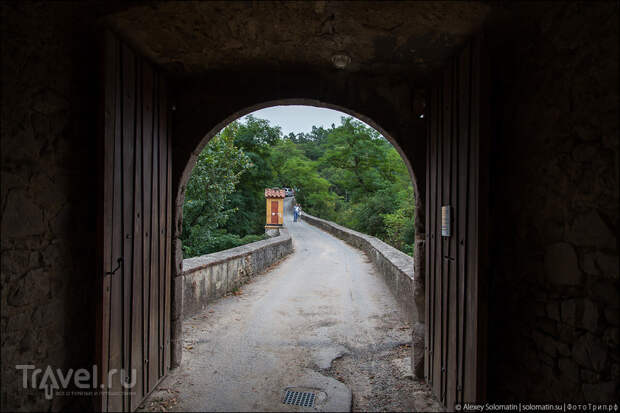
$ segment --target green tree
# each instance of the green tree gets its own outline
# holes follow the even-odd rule
[[[229,205],[228,199],[235,191],[236,187],[243,172],[252,167],[249,157],[240,149],[234,145],[234,130],[239,126],[235,122],[213,138],[199,155],[186,186],[183,216],[182,236],[184,256],[188,257],[203,254],[210,252],[213,248],[218,228],[226,224],[227,220],[236,212],[236,208]]]
[[[381,137],[377,131],[350,117],[343,117],[341,126],[331,130],[326,140],[327,149],[320,160],[321,164],[334,186],[334,190],[341,195],[345,192],[351,193],[347,198],[351,198],[354,203],[368,194],[376,191],[383,185],[380,165],[386,162],[386,154],[391,145]]]
[[[228,220],[225,226],[226,231],[243,237],[250,234],[259,234],[264,232],[265,209],[264,192],[265,187],[281,185],[276,178],[276,174],[273,168],[271,156],[274,148],[281,140],[281,130],[279,126],[270,126],[268,121],[255,118],[251,115],[246,118],[246,123],[238,123],[234,131],[234,143],[236,147],[240,148],[251,161],[252,166],[244,170],[241,176],[235,192],[230,197],[230,208],[235,209],[236,213]]]
[[[296,200],[310,213],[370,235],[376,236],[407,253],[412,254],[414,235],[414,211],[413,188],[406,165],[394,147],[375,130],[350,117],[342,117],[340,125],[329,128],[313,127],[310,133],[289,134],[283,138],[279,127],[270,125],[268,121],[248,116],[245,122],[232,122],[207,147],[201,154],[188,184],[184,215],[183,238],[186,257],[233,247],[264,237],[264,187],[293,187],[296,191]]]
[[[320,127],[313,126],[311,133],[300,133],[290,138],[293,142],[297,144],[307,158],[314,161],[322,157],[325,151],[327,137],[331,129],[327,129]]]
[[[333,207],[322,216],[364,233],[375,236],[408,253],[412,252],[413,236],[413,189],[406,165],[394,147],[375,130],[358,121],[348,117],[343,117],[340,126],[330,129],[323,144],[326,149],[319,161],[321,176],[330,182],[330,190],[338,196]]]
[[[397,209],[390,213],[383,214],[382,217],[384,222],[386,234],[383,240],[394,247],[411,255],[413,254],[413,247],[415,238],[414,219],[414,198],[412,185],[410,184],[396,192],[395,200]]]

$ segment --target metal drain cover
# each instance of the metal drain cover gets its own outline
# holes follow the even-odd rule
[[[313,392],[286,390],[283,402],[284,404],[291,405],[306,407],[314,407],[315,397],[315,393]]]

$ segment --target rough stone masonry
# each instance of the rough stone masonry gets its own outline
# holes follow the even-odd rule
[[[1,2],[1,84],[0,199],[1,223],[0,334],[2,359],[0,403],[3,410],[36,410],[91,409],[91,401],[81,396],[46,400],[39,389],[21,389],[15,364],[51,365],[57,368],[89,368],[95,361],[95,326],[98,194],[97,185],[98,78],[101,67],[97,28],[114,28],[126,41],[170,71],[176,102],[173,157],[175,192],[182,194],[182,178],[209,133],[249,108],[286,98],[348,109],[392,137],[412,169],[416,191],[416,232],[424,236],[425,140],[424,91],[446,58],[454,54],[470,35],[482,30],[488,43],[491,72],[492,126],[490,181],[488,388],[487,399],[497,401],[548,400],[601,401],[617,398],[620,371],[618,247],[619,219],[618,69],[619,2],[581,2],[548,1],[515,3],[405,2],[398,3],[336,2],[234,2],[230,9],[217,2],[127,4],[114,2]],[[329,57],[343,48],[351,48],[351,71],[334,71]]]

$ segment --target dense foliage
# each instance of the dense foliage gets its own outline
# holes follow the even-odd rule
[[[191,257],[233,247],[254,240],[244,239],[227,232],[225,227],[231,217],[237,213],[238,209],[229,203],[230,197],[234,194],[241,175],[253,167],[250,159],[242,150],[234,146],[234,137],[237,124],[232,124],[213,139],[199,155],[187,185],[183,210],[183,229],[182,236],[184,257]]]
[[[208,144],[201,154],[189,180],[184,207],[183,238],[184,255],[188,257],[216,251],[260,239],[264,231],[264,187],[293,187],[296,192],[296,200],[309,213],[338,223],[367,234],[375,236],[411,255],[414,241],[413,215],[414,210],[413,189],[406,166],[394,147],[375,130],[350,117],[343,117],[339,126],[332,125],[329,129],[313,127],[311,133],[291,134],[283,137],[279,127],[270,126],[268,121],[248,116],[245,122],[233,122]]]

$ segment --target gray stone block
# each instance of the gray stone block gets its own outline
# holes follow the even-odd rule
[[[617,382],[613,381],[609,381],[607,382],[601,382],[593,384],[583,384],[582,387],[585,399],[591,403],[608,403],[617,402]]]
[[[575,361],[580,365],[598,372],[604,371],[608,357],[608,351],[605,345],[595,336],[590,333],[586,333],[577,340],[572,349],[572,355]]]
[[[570,244],[563,242],[553,244],[547,248],[544,259],[545,269],[548,281],[553,284],[564,285],[579,285],[581,282],[581,272],[578,263],[577,256],[573,247]]]
[[[596,210],[592,210],[577,217],[574,221],[568,232],[568,240],[575,245],[580,246],[614,249],[617,247],[616,238],[612,232]]]
[[[280,236],[237,247],[227,250],[183,260],[183,266],[184,270],[182,280],[183,298],[177,306],[178,295],[175,295],[175,307],[181,306],[183,319],[188,318],[206,308],[209,301],[228,294],[283,257],[293,251],[292,241],[286,229],[282,229]]]

